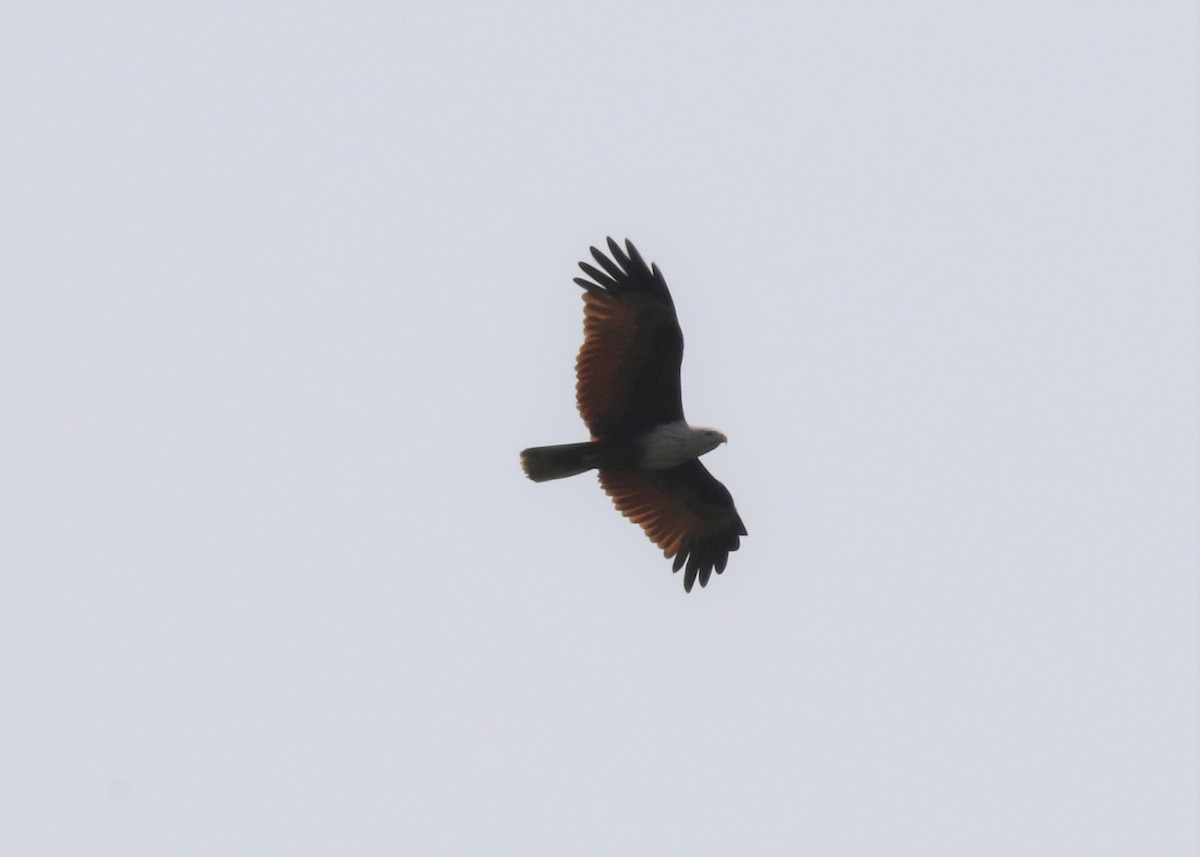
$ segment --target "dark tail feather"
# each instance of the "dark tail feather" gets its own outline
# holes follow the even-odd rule
[[[572,476],[592,469],[598,466],[598,456],[593,442],[577,443],[530,448],[521,452],[521,463],[526,475],[535,482],[540,482]]]

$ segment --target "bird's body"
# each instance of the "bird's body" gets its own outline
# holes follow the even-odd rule
[[[577,405],[592,437],[588,442],[524,449],[520,458],[528,478],[540,482],[598,469],[601,484],[623,514],[639,524],[668,557],[675,557],[674,570],[686,567],[684,585],[689,592],[696,579],[705,587],[712,572],[721,573],[746,531],[728,492],[697,459],[727,440],[718,430],[688,426],[683,414],[680,381],[683,339],[670,294],[658,266],[647,266],[633,244],[627,241],[625,249],[609,238],[610,259],[593,247],[590,252],[603,271],[583,261],[579,266],[591,279],[574,279],[585,291],[584,342],[577,360]]]

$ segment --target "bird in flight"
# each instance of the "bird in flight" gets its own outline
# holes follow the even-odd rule
[[[684,589],[690,593],[696,579],[704,588],[713,572],[721,573],[746,532],[729,492],[698,459],[728,439],[716,429],[689,426],[683,415],[680,379],[683,338],[670,292],[657,265],[648,265],[628,239],[624,249],[610,237],[607,242],[611,258],[593,246],[590,253],[600,268],[583,261],[578,265],[590,279],[578,277],[573,280],[584,289],[584,341],[576,362],[578,408],[592,438],[587,442],[528,448],[521,452],[522,469],[533,482],[544,482],[597,469],[601,485],[621,513],[639,525],[672,562],[675,573],[684,568]]]

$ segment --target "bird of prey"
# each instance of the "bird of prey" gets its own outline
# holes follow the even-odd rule
[[[657,265],[648,265],[628,239],[624,249],[610,237],[608,243],[611,259],[593,246],[589,249],[599,268],[582,261],[578,265],[590,279],[573,279],[584,291],[584,341],[576,362],[578,408],[592,438],[587,442],[529,448],[520,453],[524,474],[537,483],[597,469],[601,485],[621,513],[639,525],[668,558],[674,557],[673,570],[685,569],[684,587],[689,593],[697,579],[703,588],[714,571],[720,574],[747,531],[727,490],[698,459],[728,439],[716,429],[689,426],[683,415],[680,377],[684,341],[671,295]]]

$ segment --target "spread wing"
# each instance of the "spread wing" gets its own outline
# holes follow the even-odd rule
[[[648,266],[629,240],[625,251],[610,237],[608,243],[611,259],[593,246],[590,252],[600,268],[583,261],[579,266],[591,279],[575,278],[575,282],[584,288],[584,341],[576,362],[578,408],[594,439],[635,434],[654,426],[683,419],[680,385],[683,338],[669,291],[657,265]]]
[[[684,587],[689,593],[698,575],[701,587],[706,585],[713,571],[719,574],[725,569],[729,553],[738,549],[741,537],[747,532],[736,510],[730,493],[697,459],[674,468],[660,471],[600,470],[598,479],[621,513],[640,525],[652,541],[662,548],[666,557],[674,556],[673,570],[677,572],[686,564]]]

